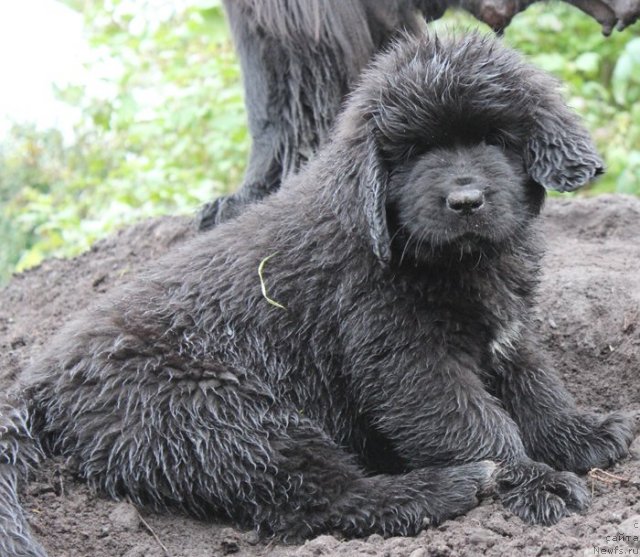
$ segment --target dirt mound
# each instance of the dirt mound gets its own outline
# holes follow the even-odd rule
[[[62,461],[47,462],[26,489],[25,500],[33,528],[52,557],[131,557],[249,555],[303,556],[334,555],[410,556],[487,555],[598,555],[596,548],[625,547],[613,537],[623,530],[628,535],[640,536],[640,462],[637,455],[609,471],[618,478],[590,479],[594,494],[593,504],[584,516],[571,516],[550,528],[526,526],[490,499],[465,516],[426,531],[413,538],[384,538],[374,535],[365,540],[346,541],[323,535],[300,546],[265,545],[249,533],[239,532],[219,522],[205,523],[176,515],[140,512],[127,502],[113,502],[91,492],[67,471]],[[604,411],[620,408],[640,416],[640,200],[631,197],[611,196],[587,199],[551,200],[544,211],[548,250],[538,312],[539,329],[568,386],[581,405]],[[86,305],[163,252],[194,233],[187,219],[166,218],[140,223],[96,244],[91,250],[72,260],[51,260],[34,269],[14,277],[0,293],[0,388],[7,389],[16,380],[22,367],[72,313]],[[640,439],[633,446],[640,454]]]

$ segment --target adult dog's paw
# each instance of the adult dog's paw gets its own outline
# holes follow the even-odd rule
[[[504,506],[527,523],[534,524],[551,525],[556,523],[562,518],[572,512],[584,510],[590,502],[590,496],[584,481],[571,472],[558,472],[543,464],[533,462],[524,464],[506,465],[498,470],[496,474],[496,490]]]
[[[240,213],[245,204],[233,195],[228,196],[222,196],[215,199],[211,202],[204,205],[200,210],[196,218],[198,230],[202,231],[210,229],[221,223],[232,219]]]
[[[550,442],[553,446],[552,453],[544,460],[556,469],[572,471],[578,473],[585,473],[594,468],[607,468],[628,454],[628,448],[634,436],[633,420],[629,417],[616,413],[605,417],[597,416],[591,414],[577,415],[568,423],[566,428],[558,428],[553,438]]]

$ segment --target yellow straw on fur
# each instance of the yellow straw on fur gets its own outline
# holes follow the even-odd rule
[[[258,268],[258,273],[260,281],[262,294],[268,303],[276,307],[286,310],[286,307],[272,299],[267,295],[266,286],[264,280],[263,273],[264,267],[267,261],[277,254],[279,252],[276,252],[262,259]]]

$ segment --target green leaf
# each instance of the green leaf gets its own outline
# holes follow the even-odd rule
[[[576,58],[575,62],[574,62],[576,69],[592,77],[596,76],[600,67],[601,56],[597,53],[593,52],[585,52]]]

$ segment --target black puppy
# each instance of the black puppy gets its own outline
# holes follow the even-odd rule
[[[460,39],[406,38],[366,72],[337,126],[336,137],[307,168],[276,195],[232,221],[194,239],[149,268],[147,272],[65,327],[31,368],[24,396],[28,410],[6,406],[1,419],[0,456],[0,551],[4,556],[44,554],[28,535],[15,493],[16,480],[35,452],[30,435],[48,451],[73,456],[86,480],[114,497],[128,496],[138,503],[181,508],[198,516],[222,515],[246,527],[292,540],[335,529],[348,536],[411,534],[474,507],[480,491],[493,485],[506,506],[526,521],[551,525],[570,511],[584,509],[589,498],[583,482],[574,473],[611,464],[625,454],[632,434],[624,418],[580,413],[546,360],[529,323],[539,271],[540,244],[534,229],[546,188],[573,190],[593,178],[602,167],[587,135],[555,90],[555,84],[494,39],[473,35]]]

